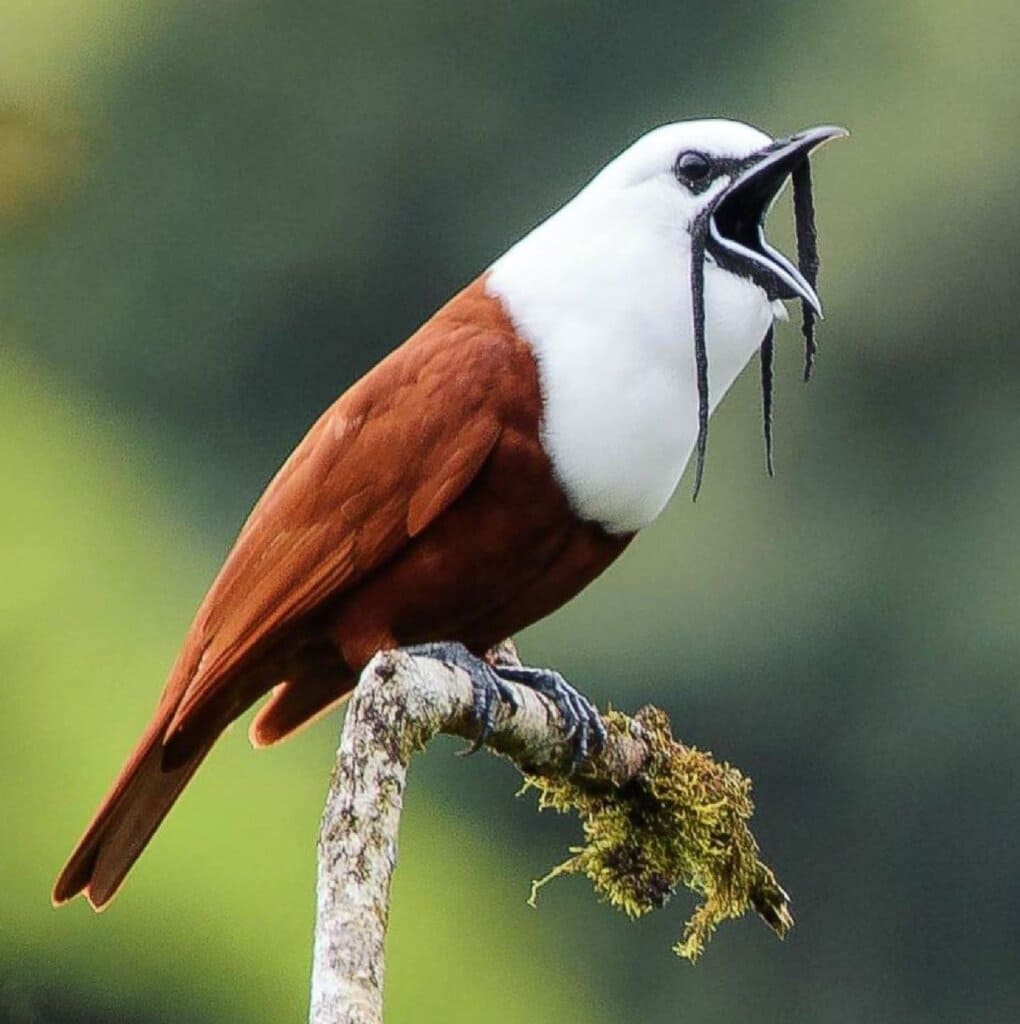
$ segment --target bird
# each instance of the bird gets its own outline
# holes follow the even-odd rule
[[[710,119],[669,123],[646,133],[606,165],[568,202],[518,241],[333,403],[312,426],[258,499],[195,616],[146,729],[58,877],[51,896],[56,906],[82,894],[97,911],[106,906],[225,727],[268,694],[248,730],[256,748],[277,744],[343,701],[377,651],[399,647],[464,668],[472,678],[481,743],[490,728],[496,702],[515,700],[511,682],[545,692],[561,710],[580,761],[604,739],[603,723],[590,700],[552,669],[492,664],[483,657],[492,646],[558,609],[596,578],[666,506],[697,448],[700,473],[709,416],[755,352],[771,341],[774,322],[786,318],[784,300],[799,299],[812,316],[822,314],[811,267],[804,272],[768,243],[763,224],[775,198],[818,146],[847,132],[828,125],[778,139],[738,120]]]

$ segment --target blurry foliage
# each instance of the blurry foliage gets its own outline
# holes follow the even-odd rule
[[[731,928],[696,972],[680,971],[665,950],[675,923],[660,915],[629,925],[565,883],[530,912],[525,881],[553,859],[569,831],[505,799],[514,783],[494,765],[457,763],[438,749],[417,766],[396,886],[388,986],[391,1020],[566,1019],[815,1021],[1016,1020],[1020,1015],[1017,755],[1020,561],[1012,511],[1020,501],[1015,170],[1020,8],[1005,1],[720,2],[440,4],[251,0],[209,5],[186,0],[5,0],[0,17],[0,519],[6,536],[0,610],[2,821],[0,913],[0,1020],[243,1020],[301,1017],[310,949],[314,836],[337,723],[332,720],[279,751],[254,756],[238,731],[209,762],[107,916],[47,908],[49,882],[145,719],[192,612],[250,502],[310,421],[349,382],[638,134],[659,121],[718,112],[782,133],[821,121],[848,124],[854,139],[818,156],[816,178],[826,321],[815,383],[799,387],[796,330],[778,336],[777,481],[764,479],[754,372],[745,375],[715,420],[704,490],[696,508],[683,495],[596,587],[523,638],[527,657],[553,663],[601,700],[666,705],[681,735],[744,767],[756,781],[759,837],[793,897],[799,927],[782,947],[757,926]],[[777,208],[771,235],[789,250],[791,233]]]
[[[24,215],[44,202],[53,202],[62,190],[75,157],[75,140],[65,126],[57,127],[21,109],[0,110],[0,221]]]

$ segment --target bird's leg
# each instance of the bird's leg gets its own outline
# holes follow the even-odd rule
[[[405,648],[411,654],[435,659],[464,670],[471,678],[474,695],[474,712],[481,725],[480,734],[467,753],[472,753],[481,747],[494,728],[493,712],[497,702],[503,700],[510,704],[515,712],[520,706],[519,697],[509,683],[525,686],[550,698],[559,711],[566,727],[566,738],[574,743],[573,772],[590,753],[601,748],[606,740],[605,728],[596,709],[589,699],[572,686],[555,670],[517,665],[492,664],[472,654],[462,643],[450,642],[423,644]]]
[[[474,714],[480,725],[479,735],[466,753],[474,753],[481,747],[495,728],[494,711],[499,701],[504,701],[512,706],[512,714],[521,707],[520,698],[513,688],[500,676],[499,671],[483,659],[473,654],[460,642],[436,642],[416,645],[405,648],[407,653],[440,661],[450,666],[462,669],[470,678],[473,690]]]

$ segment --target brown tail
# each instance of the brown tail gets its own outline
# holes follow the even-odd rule
[[[270,687],[264,677],[256,676],[222,688],[185,729],[167,743],[165,734],[178,703],[177,688],[170,688],[153,719],[58,878],[51,897],[56,906],[83,892],[94,909],[100,910],[112,899],[129,871],[227,724]],[[277,686],[271,699],[252,723],[251,738],[256,747],[280,741],[321,715],[350,692],[357,677],[334,658],[332,662],[308,664],[292,681]]]
[[[165,764],[163,734],[167,723],[158,714],[125,766],[59,876],[52,893],[53,905],[58,905],[83,892],[94,909],[100,910],[112,899],[130,869],[218,737],[219,731],[205,736],[188,751],[187,757],[172,765]]]

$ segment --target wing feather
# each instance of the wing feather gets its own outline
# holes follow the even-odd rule
[[[163,698],[176,706],[165,734],[168,740],[228,678],[232,678],[289,626],[325,601],[351,587],[391,557],[454,503],[483,467],[501,432],[498,379],[511,339],[499,319],[470,317],[457,303],[478,301],[469,288],[337,401],[310,430],[258,501],[197,615]]]

